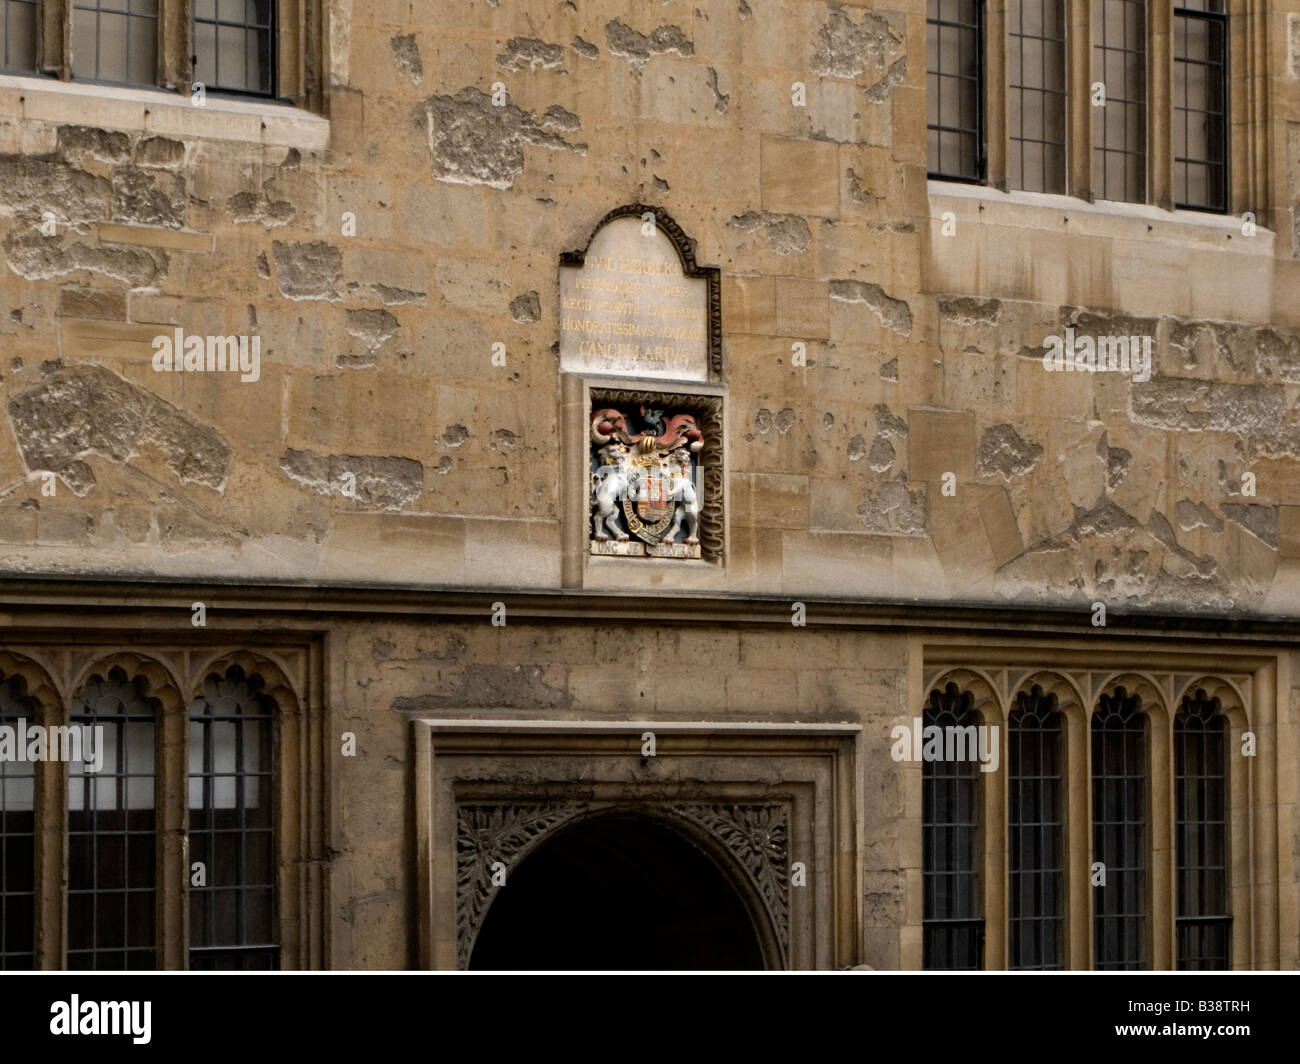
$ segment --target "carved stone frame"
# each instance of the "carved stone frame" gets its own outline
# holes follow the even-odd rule
[[[678,573],[695,569],[707,580],[717,580],[726,561],[726,438],[724,389],[719,385],[696,382],[674,382],[625,377],[592,377],[576,374],[562,375],[563,408],[562,413],[562,585],[568,587],[584,586],[592,563],[618,569],[630,579],[671,569]],[[589,496],[591,472],[590,417],[594,403],[638,403],[651,401],[695,413],[706,441],[698,458],[704,479],[700,518],[701,559],[697,560],[618,558],[591,558],[589,547],[591,532]]]
[[[721,272],[718,267],[699,266],[695,257],[696,243],[663,208],[639,203],[632,203],[617,207],[610,211],[593,227],[582,250],[561,253],[560,267],[583,267],[588,249],[596,235],[610,222],[623,217],[640,217],[647,213],[655,215],[655,224],[668,238],[676,250],[681,261],[684,275],[691,278],[703,278],[706,283],[708,321],[707,334],[707,359],[710,382],[719,382],[722,377],[722,337],[720,283]]]
[[[420,958],[423,968],[464,968],[495,891],[488,879],[491,862],[501,860],[509,871],[552,834],[587,818],[618,812],[648,816],[677,831],[710,856],[745,901],[768,968],[823,969],[860,963],[862,952],[860,725],[849,724],[774,724],[445,720],[415,719]],[[657,751],[653,759],[641,758],[642,734],[655,732]],[[806,865],[807,886],[790,886],[790,864]]]
[[[591,387],[588,394],[593,408],[606,405],[657,403],[675,412],[683,410],[695,414],[705,441],[698,459],[703,478],[703,497],[700,501],[699,531],[702,559],[720,564],[724,556],[724,536],[725,530],[723,488],[724,484],[723,449],[724,426],[722,397],[715,395],[676,393],[657,390],[623,389]],[[588,464],[588,479],[591,471]]]

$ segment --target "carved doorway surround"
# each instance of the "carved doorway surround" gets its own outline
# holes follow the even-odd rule
[[[825,969],[861,963],[862,937],[860,726],[851,724],[496,721],[416,719],[415,727],[421,964],[428,969],[466,968],[479,930],[497,892],[509,889],[509,874],[552,834],[590,818],[619,812],[651,817],[685,836],[711,858],[745,903],[768,968]],[[646,732],[654,733],[654,757],[642,757]]]

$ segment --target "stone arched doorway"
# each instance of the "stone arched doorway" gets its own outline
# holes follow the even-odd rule
[[[754,970],[774,966],[772,935],[762,908],[732,861],[681,823],[624,809],[581,817],[547,834],[511,871],[506,885],[496,891],[472,946],[470,969]]]

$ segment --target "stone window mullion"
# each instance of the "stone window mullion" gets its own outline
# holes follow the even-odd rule
[[[173,87],[183,93],[189,93],[192,68],[193,41],[192,36],[193,0],[159,0],[158,76],[159,84],[165,87]]]
[[[186,966],[189,867],[186,816],[187,715],[184,705],[168,708],[159,715],[159,753],[157,761],[158,811],[158,924],[159,968],[165,970],[183,970]]]
[[[1163,707],[1152,706],[1148,714],[1149,743],[1147,751],[1150,795],[1148,846],[1149,890],[1148,915],[1160,917],[1149,921],[1152,969],[1160,970],[1175,969],[1176,918],[1177,910],[1174,841],[1174,744],[1172,722]]]
[[[69,80],[71,67],[71,0],[45,0],[40,4],[39,33],[37,52],[37,67],[42,73],[55,75],[61,80]]]
[[[1007,0],[987,0],[984,13],[985,23],[985,81],[984,120],[986,181],[991,186],[1005,191],[1008,187],[1008,115],[1009,93],[1007,32]]]
[[[1067,194],[1090,202],[1094,199],[1092,174],[1094,109],[1091,104],[1090,77],[1092,58],[1091,16],[1094,0],[1066,0],[1067,31],[1066,36],[1066,106],[1067,140],[1066,144]]]
[[[1073,970],[1090,970],[1093,966],[1093,891],[1091,885],[1092,841],[1092,772],[1090,729],[1090,715],[1079,706],[1067,716],[1064,754],[1067,786],[1066,839],[1066,923],[1068,967]],[[1084,678],[1075,675],[1076,682]],[[1080,683],[1081,690],[1087,685]]]
[[[68,845],[68,763],[64,761],[43,761],[36,764],[36,791],[38,798],[35,811],[35,881],[37,901],[34,917],[34,964],[37,970],[61,970],[66,968],[66,897]],[[61,702],[54,706],[42,705],[42,723],[51,726],[67,726],[69,714],[67,703]]]
[[[1148,193],[1151,203],[1166,210],[1174,209],[1173,154],[1173,56],[1172,47],[1173,3],[1148,3],[1148,74],[1147,133]]]

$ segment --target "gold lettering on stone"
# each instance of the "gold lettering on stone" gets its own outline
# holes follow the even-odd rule
[[[708,379],[708,291],[705,279],[685,276],[674,243],[658,228],[644,236],[640,218],[623,216],[608,223],[594,236],[582,267],[560,267],[560,356],[563,371],[607,373],[680,380]]]

